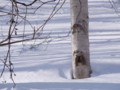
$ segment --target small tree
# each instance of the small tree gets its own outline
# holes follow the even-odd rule
[[[2,78],[5,71],[8,70],[9,70],[10,74],[10,77],[14,84],[14,86],[16,85],[14,81],[14,76],[16,76],[16,74],[14,72],[14,65],[12,62],[12,57],[11,59],[12,54],[11,53],[12,45],[18,43],[24,44],[25,46],[25,42],[27,42],[32,41],[33,43],[31,48],[37,47],[42,44],[44,43],[48,44],[53,38],[50,38],[51,31],[46,33],[48,35],[43,35],[45,31],[45,28],[48,23],[56,14],[62,7],[64,4],[66,0],[2,0],[8,2],[6,3],[8,4],[4,3],[0,7],[0,20],[2,20],[1,18],[3,18],[2,26],[3,25],[4,27],[4,23],[7,27],[3,29],[0,28],[1,31],[6,31],[2,33],[0,33],[0,47],[7,46],[6,52],[4,56],[3,54],[3,57],[0,57],[0,64],[1,62],[3,67],[2,70],[0,72],[0,79]],[[38,16],[39,15],[42,17],[42,9],[48,5],[50,5],[50,9],[46,11],[47,13],[46,18],[40,18],[38,18]],[[37,39],[38,41],[39,39],[39,43],[35,43]],[[32,15],[34,18],[31,18]],[[35,17],[33,16],[35,16],[37,15],[37,17]],[[60,37],[55,37],[58,38]],[[6,19],[7,17],[7,21]],[[29,29],[29,33],[28,31]],[[1,38],[2,36],[2,40]],[[33,23],[34,22],[36,23]]]
[[[77,79],[83,78],[87,78],[90,77],[91,69],[90,65],[89,50],[89,44],[88,29],[88,18],[89,20],[88,13],[88,0],[70,0],[71,7],[71,11],[72,25],[72,51],[73,57],[72,66],[73,64],[72,73],[72,78]]]

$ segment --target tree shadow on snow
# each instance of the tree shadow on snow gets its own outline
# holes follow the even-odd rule
[[[120,85],[115,83],[46,83],[42,82],[44,83],[18,83],[15,89],[13,90],[84,90],[82,89],[87,90],[118,90],[120,89]],[[12,84],[1,84],[0,86],[0,90],[3,89],[8,90],[12,90]]]

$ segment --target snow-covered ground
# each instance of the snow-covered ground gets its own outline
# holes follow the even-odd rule
[[[91,78],[76,80],[72,80],[70,77],[71,63],[72,59],[71,50],[71,36],[67,37],[53,40],[50,44],[43,44],[36,48],[31,49],[29,48],[29,44],[23,47],[21,44],[17,44],[13,45],[12,50],[12,60],[14,64],[16,76],[15,75],[14,79],[17,85],[15,90],[120,90],[120,17],[115,12],[108,0],[89,0],[89,10],[90,22],[89,26],[90,44],[90,48],[91,64],[93,72]],[[51,35],[56,36],[65,36],[70,29],[70,11],[69,0],[67,0],[64,6],[60,11],[49,24],[46,28],[47,31],[52,30],[52,31]],[[9,72],[6,71],[4,75],[0,80],[0,90],[12,90],[12,85],[13,85],[11,80],[9,77]],[[6,51],[6,47],[0,47],[0,51],[1,57]],[[0,61],[0,72],[2,69],[2,64]],[[47,10],[50,7],[46,7]],[[6,83],[3,82],[6,80]],[[2,4],[1,2],[0,5]]]

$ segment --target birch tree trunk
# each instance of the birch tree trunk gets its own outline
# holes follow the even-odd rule
[[[75,79],[87,78],[90,77],[91,69],[90,64],[89,49],[89,44],[88,29],[88,25],[89,21],[87,20],[89,20],[88,13],[88,0],[70,0],[71,7],[71,11],[72,25],[72,52],[73,56],[72,65],[72,78]]]

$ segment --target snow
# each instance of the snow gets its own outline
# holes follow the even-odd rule
[[[46,31],[46,36],[48,31],[51,31],[52,42],[48,44],[45,43],[36,48],[31,48],[31,44],[35,43],[33,42],[27,42],[27,44],[26,45],[16,44],[12,46],[12,60],[14,64],[16,77],[15,75],[14,79],[17,85],[14,89],[12,87],[13,85],[11,80],[9,76],[9,71],[8,73],[7,69],[2,78],[0,78],[0,90],[120,90],[120,36],[120,19],[118,15],[112,7],[108,0],[89,0],[89,10],[90,22],[89,26],[90,44],[90,52],[91,64],[93,72],[91,78],[82,79],[78,80],[72,80],[70,75],[71,69],[72,54],[71,53],[71,38],[70,36],[62,38],[56,39],[54,38],[60,36],[58,37],[66,36],[69,31],[71,27],[70,25],[70,21],[69,0],[67,0],[64,6],[48,25],[47,25],[45,29]],[[7,49],[6,47],[0,47],[0,57],[4,56]],[[2,69],[2,64],[0,61],[0,72]],[[46,12],[41,12],[46,15]],[[4,31],[0,31],[1,33],[6,32]],[[47,10],[49,7],[44,8]],[[3,27],[7,28],[7,25]],[[36,41],[37,44],[40,41]],[[8,1],[6,0],[5,4]],[[1,6],[3,4],[1,3],[0,3]],[[38,21],[33,21],[36,22],[40,22]],[[36,16],[34,17],[38,17],[40,16]],[[5,82],[6,79],[6,84]]]

